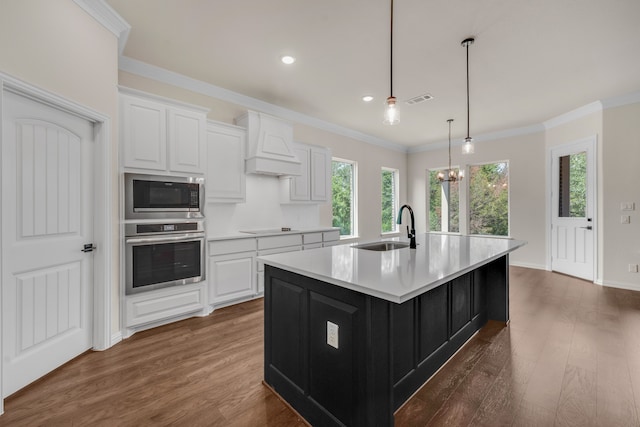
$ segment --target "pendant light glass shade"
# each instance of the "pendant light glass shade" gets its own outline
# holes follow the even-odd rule
[[[471,37],[466,39],[462,41],[461,45],[466,48],[466,77],[467,93],[466,91],[467,99],[467,135],[462,146],[462,154],[470,154],[474,153],[474,145],[473,140],[470,136],[469,125],[470,110],[469,93],[469,45],[474,43],[475,39]]]
[[[474,152],[474,146],[473,139],[469,137],[465,138],[464,143],[462,146],[462,153],[465,154],[473,154]]]
[[[396,98],[391,96],[386,100],[386,106],[383,123],[389,125],[393,125],[399,123],[399,112],[396,106]]]

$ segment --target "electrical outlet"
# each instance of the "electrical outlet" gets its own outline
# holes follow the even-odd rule
[[[631,273],[638,273],[638,264],[629,264],[628,267],[628,271]]]
[[[630,224],[630,216],[628,215],[622,215],[620,220],[621,224]]]
[[[337,349],[339,348],[339,326],[329,321],[327,321],[327,344]]]
[[[621,202],[620,209],[623,211],[634,211],[635,209],[635,203],[633,202],[623,202],[622,204]]]

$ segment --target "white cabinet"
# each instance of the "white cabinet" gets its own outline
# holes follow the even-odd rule
[[[132,295],[126,297],[126,326],[129,328],[157,322],[162,322],[174,317],[183,316],[190,313],[201,312],[206,307],[205,298],[205,281],[197,284],[178,286]]]
[[[300,202],[323,203],[331,201],[331,152],[326,148],[297,143],[294,146],[294,151],[301,162],[301,174],[298,176],[293,176],[281,177],[281,200],[283,203],[292,202]]]
[[[159,170],[163,170],[167,168],[166,157],[167,152],[166,147],[166,107],[160,103],[126,95],[120,95],[120,113],[121,146],[123,150],[124,167]]]
[[[340,231],[338,230],[333,230],[331,231],[323,232],[323,245],[324,247],[333,246],[340,244]]]
[[[184,173],[204,174],[206,109],[188,105],[129,89],[121,88],[124,92],[120,94],[120,142],[123,154],[122,164],[125,168]]]
[[[302,235],[303,243],[303,250],[313,249],[322,247],[323,239],[323,232],[316,232],[314,233],[305,233]]]
[[[168,108],[168,118],[169,170],[179,172],[202,174],[205,170],[205,166],[204,162],[205,156],[205,123],[206,117],[204,114],[176,108]]]
[[[256,239],[251,237],[246,239],[238,239],[215,241],[209,242],[208,278],[209,282],[209,304],[216,306],[227,304],[234,301],[248,298],[253,296],[257,293],[256,286]]]
[[[207,162],[206,197],[208,202],[237,203],[245,201],[245,191],[244,150],[246,135],[245,130],[239,127],[216,122],[208,121],[206,134],[207,148]]]

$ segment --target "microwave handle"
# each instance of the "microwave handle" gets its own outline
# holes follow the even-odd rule
[[[191,239],[195,239],[199,238],[204,239],[204,234],[179,234],[181,235],[169,236],[160,238],[156,236],[155,237],[137,238],[127,238],[126,241],[127,244],[135,244],[158,243],[179,241],[184,240]]]

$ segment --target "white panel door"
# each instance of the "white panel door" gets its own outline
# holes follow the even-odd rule
[[[92,293],[93,261],[91,252],[82,252],[84,244],[92,243],[93,235],[92,189],[93,125],[88,121],[6,91],[3,124],[2,157],[2,318],[3,396],[9,395],[90,348],[92,344]]]
[[[594,217],[596,180],[595,179],[595,139],[556,148],[551,151],[552,164],[551,231],[551,268],[555,271],[593,281],[595,276],[596,221]]]

